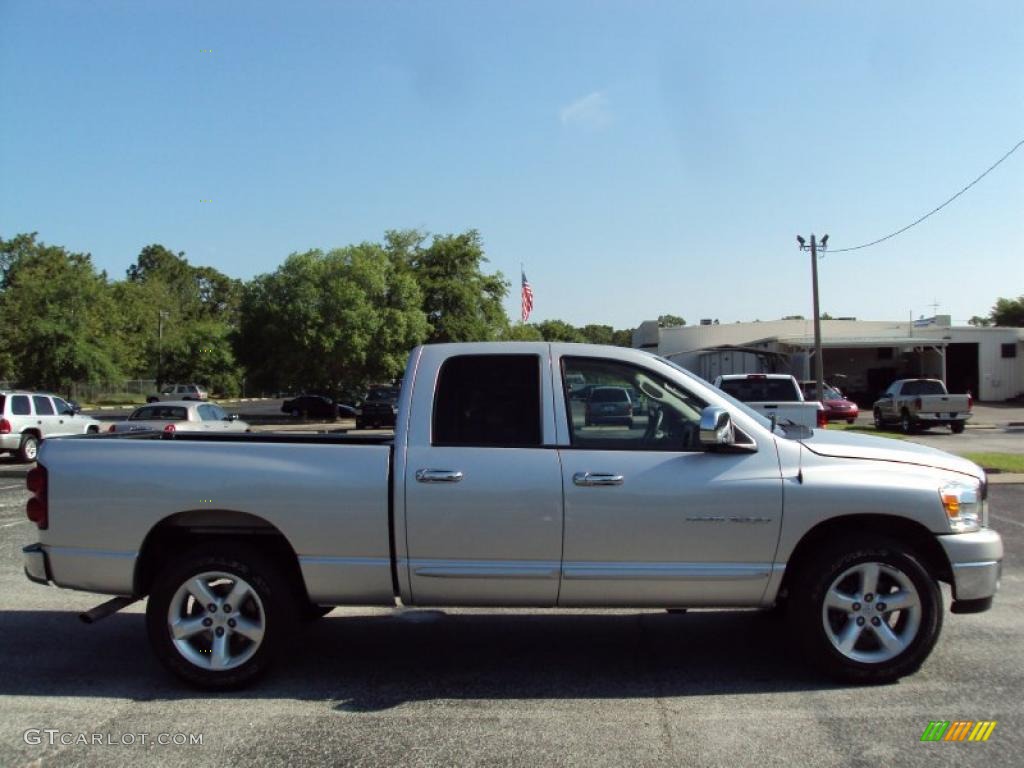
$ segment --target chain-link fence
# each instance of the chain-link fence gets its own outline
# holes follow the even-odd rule
[[[152,379],[143,380],[142,379],[111,382],[93,383],[73,383],[66,394],[72,399],[80,403],[88,403],[101,405],[107,402],[116,403],[144,402],[147,395],[153,395],[156,391],[156,381]]]

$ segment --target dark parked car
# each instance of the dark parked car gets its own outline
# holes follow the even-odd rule
[[[391,427],[395,425],[398,410],[397,406],[400,389],[396,387],[371,387],[361,406],[360,414],[356,419],[356,429],[376,428],[384,426]]]
[[[290,400],[286,400],[282,406],[281,411],[295,417],[335,419],[338,414],[339,409],[332,399],[317,395],[303,395]]]
[[[632,429],[633,425],[633,404],[627,389],[620,386],[597,386],[592,389],[585,407],[585,426],[605,424],[620,424]]]

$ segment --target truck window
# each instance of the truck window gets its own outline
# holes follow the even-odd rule
[[[722,381],[720,389],[740,400],[746,402],[796,402],[800,399],[792,381],[784,379],[731,379]]]
[[[656,373],[625,363],[604,359],[567,357],[562,360],[564,392],[570,423],[571,444],[573,448],[601,450],[699,451],[699,418],[705,403]],[[570,382],[577,376],[583,376],[591,385],[590,396],[584,401],[572,397]]]
[[[436,446],[532,447],[541,445],[541,400],[540,361],[536,355],[464,355],[450,358],[443,364],[439,376],[434,406],[432,444]]]
[[[902,390],[902,394],[908,396],[937,395],[943,395],[947,394],[944,387],[941,382],[934,380],[916,380],[904,382]]]

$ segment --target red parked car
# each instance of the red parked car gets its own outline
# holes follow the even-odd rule
[[[831,421],[845,420],[852,425],[860,412],[857,404],[844,398],[840,391],[827,384],[824,385],[825,397],[821,401],[825,408],[827,419]],[[819,400],[816,394],[816,381],[801,381],[801,386],[806,400]]]

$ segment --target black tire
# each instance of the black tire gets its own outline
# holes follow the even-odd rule
[[[906,409],[903,409],[900,416],[900,429],[903,434],[912,434],[915,430],[915,423],[910,414]]]
[[[364,428],[364,424],[358,417],[355,421],[355,429],[358,430],[363,430]]]
[[[626,422],[626,424],[627,428],[631,430],[632,430],[634,426],[634,422],[632,418]]]
[[[300,410],[298,409],[294,409],[294,408],[290,411],[289,415],[293,418],[300,418],[302,414]]]
[[[885,423],[880,410],[876,408],[873,411],[873,417],[874,425],[877,430],[883,430],[885,427]]]
[[[26,433],[22,435],[18,451],[18,457],[21,462],[27,463],[31,463],[36,461],[40,441],[38,437],[30,433]]]
[[[266,672],[281,648],[287,641],[295,624],[295,595],[280,567],[256,550],[244,545],[228,543],[212,544],[197,547],[166,567],[157,577],[148,599],[146,621],[150,644],[159,661],[173,674],[193,686],[210,690],[226,690],[240,688],[252,682]],[[255,598],[246,598],[243,605],[231,606],[231,612],[238,616],[254,615],[261,618],[262,636],[251,655],[242,663],[226,670],[216,670],[189,660],[177,647],[170,631],[170,614],[172,602],[178,602],[177,595],[192,578],[202,573],[215,573],[243,579],[255,594]],[[193,654],[200,659],[203,643],[213,649],[213,630],[201,630],[187,639]],[[228,613],[223,602],[219,612],[209,612],[194,602],[187,617],[221,621]],[[250,642],[240,633],[233,635],[226,629],[229,645],[237,639],[242,645]],[[227,589],[230,585],[209,588]]]
[[[855,423],[855,419],[853,418],[849,418],[845,421],[847,421],[847,424],[851,425]]]
[[[87,430],[87,434],[98,434],[99,432],[99,427],[95,426],[90,426]]]
[[[913,551],[897,541],[878,536],[863,535],[829,545],[802,566],[795,575],[788,606],[792,625],[809,658],[831,676],[846,682],[870,684],[890,682],[916,671],[929,655],[939,637],[942,621],[942,598],[937,582],[927,571]],[[848,583],[858,583],[857,566],[868,568],[878,563],[877,592],[859,594],[860,602],[852,602],[850,609],[825,609],[825,596],[849,591]],[[892,610],[881,613],[887,593],[893,601],[905,588],[897,582],[898,578],[914,589],[917,605],[905,611]],[[876,621],[890,628],[888,634],[898,640],[899,652],[887,651],[873,627]],[[840,635],[849,626],[855,639],[847,654],[836,646],[829,634]],[[899,591],[891,593],[894,584]],[[886,652],[895,654],[885,659]]]
[[[965,424],[962,422],[955,422],[949,425],[952,433],[956,434],[960,434],[964,432],[965,428]]]
[[[147,404],[155,403],[159,401],[157,397],[156,397],[151,396],[146,399]]]

